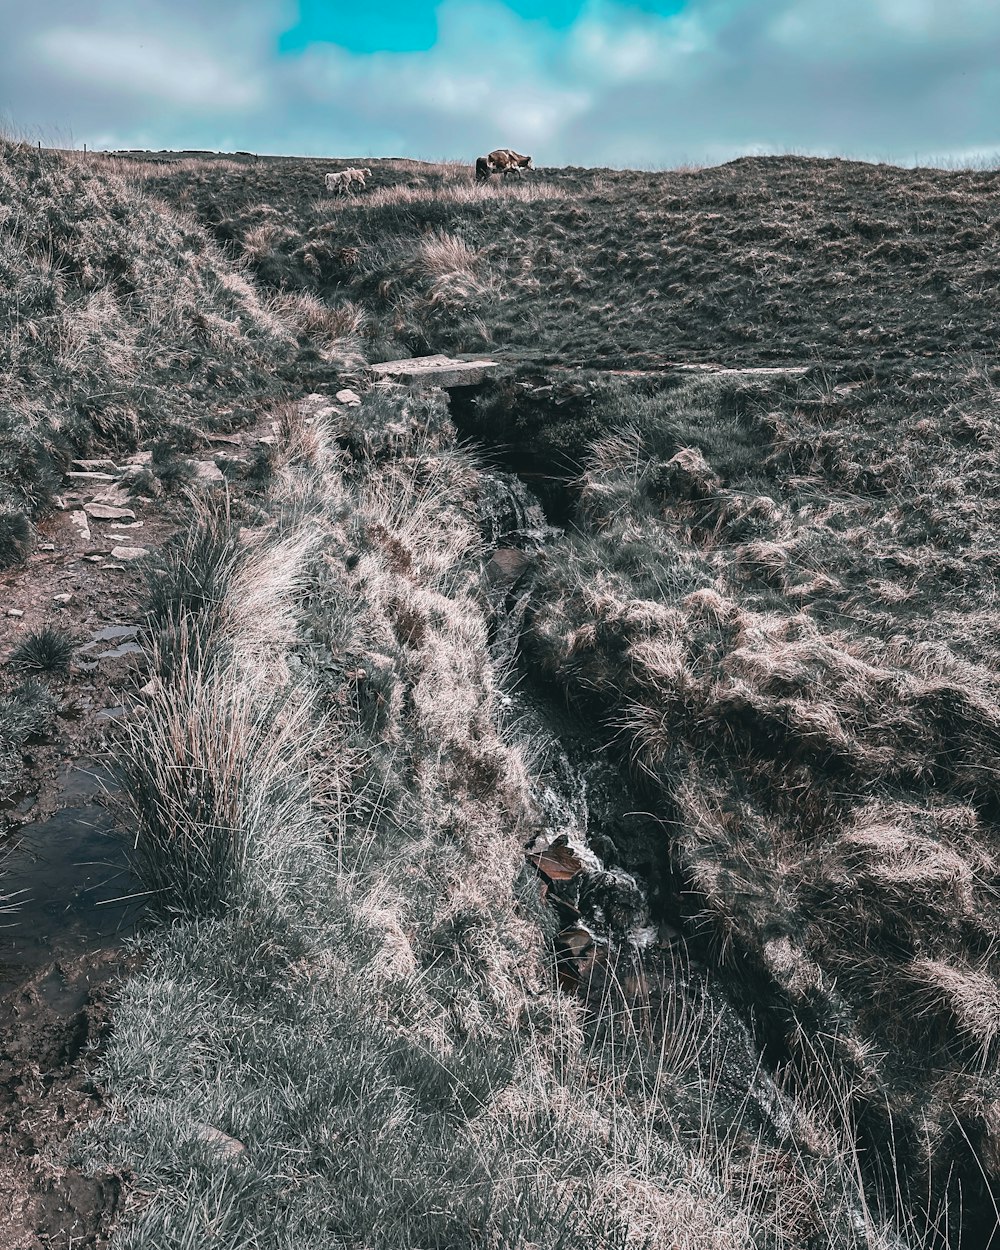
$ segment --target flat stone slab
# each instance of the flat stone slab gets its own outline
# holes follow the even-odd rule
[[[445,388],[459,387],[478,384],[499,367],[498,362],[486,358],[468,361],[451,358],[445,355],[427,356],[386,362],[369,366],[375,377],[416,386],[435,386]]]
[[[67,472],[65,476],[68,481],[76,483],[95,485],[103,484],[108,485],[114,483],[117,479],[112,475],[105,472],[87,471]]]
[[[84,510],[90,518],[103,520],[135,520],[135,514],[133,510],[120,506],[94,501],[84,505]]]

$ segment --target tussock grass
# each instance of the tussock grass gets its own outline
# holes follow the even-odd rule
[[[13,667],[35,672],[62,673],[67,671],[75,645],[72,635],[64,628],[53,626],[44,626],[21,640],[11,653],[8,662]]]
[[[979,1079],[994,1052],[1000,915],[995,887],[996,642],[955,612],[941,628],[945,602],[993,603],[991,573],[971,591],[971,568],[991,568],[996,532],[991,486],[977,499],[932,483],[994,480],[993,453],[970,452],[952,406],[931,417],[924,389],[917,424],[902,386],[891,402],[884,386],[877,396],[806,378],[791,392],[733,392],[714,382],[698,382],[629,404],[626,424],[596,438],[580,481],[580,530],[548,553],[532,598],[528,651],[537,674],[606,726],[648,803],[670,814],[670,846],[699,948],[724,979],[750,977],[746,1000],[755,1012],[773,1010],[779,1036],[824,1050],[858,1126],[860,1150],[894,1150],[892,1175],[910,1233],[930,1217],[917,1198],[921,1188],[936,1216],[955,1225],[991,1141]],[[977,414],[990,386],[971,373],[950,392],[957,407]],[[977,1089],[963,1105],[961,1147],[947,1109],[956,1084]],[[878,575],[890,567],[901,591],[888,596]],[[935,511],[933,537],[920,514],[924,506]],[[991,1218],[988,1196],[974,1220]]]
[[[200,425],[206,405],[242,396],[250,386],[265,394],[275,391],[275,369],[296,354],[295,333],[271,312],[207,234],[188,218],[150,196],[131,170],[128,179],[108,165],[0,140],[0,280],[4,329],[0,341],[0,370],[5,380],[5,411],[0,416],[0,560],[7,564],[24,558],[29,518],[45,510],[70,458],[102,448],[117,454],[132,451],[163,424]]]
[[[808,1140],[783,1093],[763,1080],[746,1029],[686,966],[663,969],[657,1007],[636,1015],[610,978],[587,1012],[553,989],[536,887],[523,876],[523,845],[535,814],[528,744],[509,731],[483,613],[474,462],[453,447],[454,432],[435,402],[386,388],[368,394],[363,419],[350,412],[291,431],[271,486],[276,526],[238,531],[220,506],[206,509],[151,583],[151,619],[176,631],[170,662],[156,661],[161,687],[123,742],[124,784],[137,815],[137,865],[168,925],[147,940],[144,968],[123,987],[102,1072],[113,1112],[77,1148],[84,1159],[134,1170],[145,1198],[133,1205],[115,1238],[120,1247],[166,1245],[444,1245],[490,1250],[537,1247],[786,1247],[825,1229],[843,1245],[880,1245],[851,1224],[859,1190],[817,1126]],[[212,1130],[242,1142],[239,1156],[223,1155]],[[786,1106],[776,1142],[773,1114],[757,1119],[762,1105]]]
[[[22,749],[32,739],[44,737],[52,730],[57,703],[43,682],[36,678],[30,677],[0,686],[0,797],[8,797],[13,793],[22,769]]]

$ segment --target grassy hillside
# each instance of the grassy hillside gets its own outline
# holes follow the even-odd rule
[[[373,193],[342,201],[322,197],[323,174],[331,162],[272,160],[254,165],[151,166],[150,182],[160,193],[191,208],[268,285],[315,292],[325,299],[363,299],[373,338],[381,346],[392,340],[409,350],[476,349],[485,341],[536,362],[608,367],[651,367],[674,360],[759,364],[891,360],[995,349],[1000,318],[1000,172],[911,170],[846,161],[777,157],[742,159],[720,167],[680,172],[549,169],[513,183],[474,187],[469,168],[371,160]],[[423,293],[431,307],[414,308],[414,293]]]
[[[166,223],[241,282],[241,336],[221,334],[193,371],[240,358],[279,380],[254,391],[276,429],[265,490],[204,503],[150,566],[145,604],[154,689],[116,747],[138,831],[136,854],[157,918],[141,971],[124,986],[102,1073],[112,1113],[77,1145],[77,1157],[137,1178],[115,1241],[120,1247],[631,1248],[987,1247],[998,1225],[1000,989],[996,774],[1000,764],[996,368],[997,176],[779,158],[662,175],[564,169],[477,189],[463,168],[379,161],[367,193],[341,203],[318,194],[331,161],[96,158],[37,166]],[[362,377],[360,359],[487,347],[505,362],[497,381],[451,401],[380,384],[355,408],[300,394]],[[539,538],[496,522],[496,463],[519,468],[566,527]],[[801,374],[693,374],[658,368],[666,361],[809,365]],[[177,418],[191,431],[221,415],[195,386]],[[492,557],[498,542],[526,548],[515,585]],[[154,282],[163,302],[188,289],[177,259]],[[62,453],[23,403],[15,427]],[[37,372],[35,395],[56,406],[60,378]],[[153,414],[135,437],[160,436]]]

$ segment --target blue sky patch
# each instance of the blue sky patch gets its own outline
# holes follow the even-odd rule
[[[286,53],[298,52],[315,43],[333,43],[355,53],[426,51],[433,47],[437,38],[436,1],[431,0],[333,0],[299,0],[299,22],[279,39],[279,50]]]

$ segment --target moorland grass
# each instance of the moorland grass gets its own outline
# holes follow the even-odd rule
[[[68,670],[75,644],[72,634],[62,627],[46,625],[24,637],[15,647],[9,657],[8,662],[12,667],[33,672],[64,673]]]
[[[482,1250],[662,1247],[798,1247],[819,1236],[841,1246],[922,1245],[907,1233],[894,1194],[881,1204],[859,1185],[856,1137],[818,1105],[801,1115],[759,1068],[747,1029],[691,968],[678,964],[662,983],[659,1008],[641,1022],[614,992],[585,1010],[552,986],[546,915],[522,858],[536,803],[523,745],[504,723],[504,694],[490,657],[474,511],[476,462],[456,448],[448,420],[425,421],[427,401],[389,390],[371,392],[361,418],[286,425],[268,506],[278,523],[234,536],[218,512],[205,512],[152,586],[154,618],[177,623],[183,661],[159,666],[161,690],[122,742],[123,783],[137,819],[137,866],[168,925],[146,936],[143,968],[123,985],[100,1074],[111,1112],[76,1145],[79,1158],[133,1172],[137,1189],[114,1240],[117,1247],[175,1247],[444,1246]],[[208,663],[192,637],[226,638]],[[229,573],[218,579],[207,556],[222,544]],[[190,584],[199,572],[212,591],[196,597]],[[345,456],[354,427],[370,433]]]
[[[138,1178],[116,1244],[138,1246],[745,1247],[986,1245],[996,1224],[997,895],[996,370],[959,352],[993,347],[996,174],[918,171],[786,158],[662,174],[569,170],[477,191],[458,168],[380,161],[370,197],[336,205],[312,193],[329,162],[237,162],[113,163],[107,191],[96,158],[46,164],[12,148],[13,187],[58,208],[108,196],[173,264],[121,273],[102,231],[63,241],[56,266],[20,226],[17,281],[37,270],[38,315],[16,344],[30,370],[52,359],[107,380],[139,375],[156,401],[106,408],[98,392],[70,419],[18,406],[4,454],[35,469],[15,485],[14,513],[44,507],[44,483],[91,439],[124,446],[159,429],[171,446],[199,421],[235,422],[264,360],[337,385],[362,358],[492,344],[527,362],[461,415],[464,428],[565,479],[570,532],[546,548],[524,601],[526,668],[622,767],[621,790],[662,829],[667,913],[681,919],[692,956],[652,980],[663,1006],[637,1015],[616,983],[586,1006],[553,990],[550,912],[522,858],[539,821],[531,745],[506,723],[507,692],[491,655],[477,520],[478,462],[461,450],[442,400],[375,386],[362,407],[304,424],[293,405],[279,409],[264,510],[209,506],[151,566],[149,609],[157,691],[121,746],[138,835],[135,858],[162,924],[146,937],[144,967],[123,986],[103,1075],[112,1111],[79,1150]],[[795,380],[609,380],[584,371],[538,375],[541,363],[652,367],[676,359],[814,364]],[[154,309],[155,345],[131,321],[143,298]],[[198,379],[179,401],[160,390],[180,369]],[[61,395],[56,375],[38,374],[38,396]],[[244,256],[256,287],[218,249]],[[221,1151],[218,1130],[245,1146]]]

